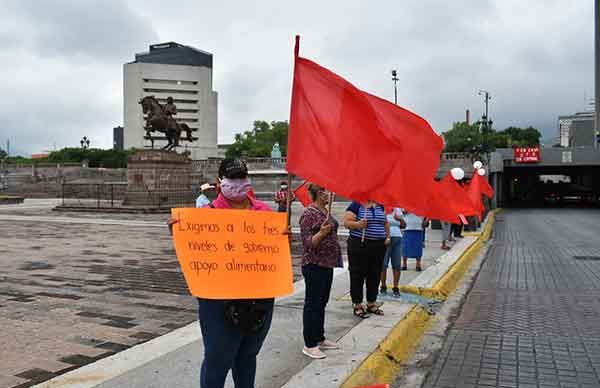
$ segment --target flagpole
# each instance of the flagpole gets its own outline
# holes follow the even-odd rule
[[[291,187],[292,177],[291,173],[288,170],[287,183],[288,187],[287,188],[287,221],[286,230],[291,234],[291,197],[292,191]],[[296,35],[295,37],[294,54],[295,60],[299,56],[300,36]],[[294,72],[295,70],[295,63],[294,65]],[[287,169],[287,162],[286,164],[286,171]],[[291,116],[290,118],[290,124],[291,122]],[[291,115],[291,110],[290,113]]]
[[[291,203],[292,205],[291,197],[292,193],[291,188],[292,176],[288,171],[287,180],[287,192],[286,199],[287,221],[286,230],[291,233]]]
[[[361,242],[364,243],[366,233],[366,229],[365,227],[362,231],[362,233]],[[367,207],[365,206],[363,206],[365,210],[364,219],[367,220]]]

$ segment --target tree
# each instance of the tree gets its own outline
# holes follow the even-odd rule
[[[445,152],[472,152],[477,146],[481,144],[482,137],[477,124],[468,124],[465,122],[455,122],[450,130],[443,133],[443,135],[445,142]]]
[[[236,134],[234,143],[228,149],[226,153],[226,157],[239,157],[243,155],[251,157],[270,157],[272,148],[275,143],[279,143],[280,149],[284,157],[287,153],[288,121],[273,121],[270,123],[258,120],[254,121],[252,130],[246,131],[242,134]]]
[[[7,158],[8,155],[6,151],[1,148],[0,149],[0,160],[2,160],[6,158]]]
[[[456,122],[449,131],[442,133],[446,143],[445,152],[485,152],[499,148],[509,148],[514,145],[519,146],[533,146],[538,145],[542,134],[536,129],[530,126],[524,129],[516,127],[510,127],[501,131],[497,131],[491,128],[482,132],[477,123],[473,124],[468,124],[465,122]]]
[[[502,131],[507,137],[507,147],[516,146],[534,146],[539,144],[540,142],[541,135],[540,131],[530,126],[524,129],[516,127],[511,126]]]

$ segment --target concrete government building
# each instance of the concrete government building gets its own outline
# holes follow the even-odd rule
[[[193,135],[199,139],[191,143],[182,140],[177,151],[189,150],[193,160],[217,157],[217,94],[212,88],[212,54],[173,42],[150,45],[148,52],[137,53],[133,62],[124,64],[123,72],[124,100],[124,116],[123,145],[125,149],[133,147],[141,148],[151,143],[144,139],[144,118],[139,100],[145,96],[154,95],[161,104],[165,104],[167,97],[171,96],[177,108],[176,121],[185,123],[194,130]],[[165,145],[167,141],[157,141],[154,148],[159,148]],[[157,136],[162,134],[154,132]]]

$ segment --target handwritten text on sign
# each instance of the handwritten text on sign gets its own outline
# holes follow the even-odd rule
[[[260,211],[183,208],[174,208],[171,215],[178,220],[173,229],[173,236],[177,255],[191,294],[199,297],[211,299],[239,299],[268,298],[291,293],[293,280],[290,249],[287,235],[282,234],[286,227],[286,214]]]

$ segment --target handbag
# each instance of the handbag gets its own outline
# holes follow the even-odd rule
[[[270,300],[233,300],[225,302],[225,321],[228,326],[238,328],[245,334],[250,334],[259,332],[265,325],[270,306],[268,306],[273,302]]]

